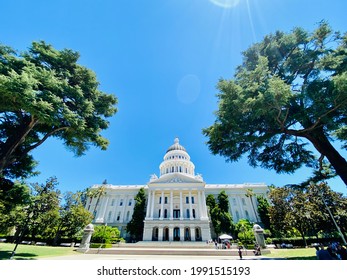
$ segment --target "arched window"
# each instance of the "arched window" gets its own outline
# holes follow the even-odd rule
[[[192,213],[194,220],[196,218],[195,211],[195,209],[192,209]]]
[[[190,218],[190,213],[189,209],[186,209],[186,217],[189,218]]]
[[[167,214],[168,212],[166,208],[164,211],[164,218],[167,218],[168,215]]]
[[[113,212],[109,211],[107,220],[110,222],[111,221],[111,217],[112,213]]]
[[[118,212],[117,219],[118,222],[120,219],[121,212]]]

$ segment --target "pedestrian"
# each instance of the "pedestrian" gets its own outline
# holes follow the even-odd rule
[[[239,246],[238,251],[238,253],[241,260],[242,258],[242,246]]]

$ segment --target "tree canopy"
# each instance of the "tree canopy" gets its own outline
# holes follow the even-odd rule
[[[108,140],[101,136],[100,132],[108,127],[109,123],[106,118],[113,116],[116,112],[115,106],[117,99],[114,95],[104,93],[98,89],[99,83],[94,72],[87,68],[78,64],[79,54],[69,49],[57,50],[50,45],[42,41],[33,43],[27,52],[19,53],[8,46],[0,45],[0,176],[11,177],[27,177],[33,170],[35,162],[30,152],[50,137],[55,137],[63,141],[66,147],[71,150],[78,156],[83,155],[92,144],[104,150],[108,145]]]
[[[135,197],[135,203],[134,210],[131,221],[127,224],[127,231],[135,241],[140,241],[143,239],[143,235],[144,223],[146,212],[146,199],[145,192],[144,188],[141,188]]]
[[[219,106],[214,124],[203,130],[204,135],[208,137],[208,146],[212,153],[226,157],[228,161],[238,161],[243,155],[247,155],[249,164],[254,167],[259,166],[269,169],[273,169],[277,172],[291,173],[304,165],[318,169],[323,165],[324,159],[327,159],[340,177],[347,185],[347,163],[345,159],[332,144],[332,140],[339,140],[345,150],[347,145],[347,35],[333,31],[329,24],[323,21],[312,33],[298,27],[287,33],[278,31],[265,37],[262,42],[255,44],[243,53],[243,64],[237,67],[233,80],[221,79],[218,84],[219,94]],[[312,146],[318,151],[319,156],[314,155]]]

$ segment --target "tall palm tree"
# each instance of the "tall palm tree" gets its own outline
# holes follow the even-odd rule
[[[252,199],[255,194],[254,193],[252,189],[247,189],[246,192],[245,196],[249,198],[250,198],[251,203],[254,215],[255,215],[256,221],[257,223],[258,221],[258,216],[254,206],[253,199]]]
[[[106,179],[101,186],[97,188],[93,189],[89,189],[87,192],[87,196],[93,198],[97,198],[97,200],[94,207],[93,214],[93,219],[97,218],[96,217],[96,211],[100,201],[101,197],[106,194]]]

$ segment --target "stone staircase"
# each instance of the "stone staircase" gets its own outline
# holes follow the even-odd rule
[[[143,242],[131,243],[122,243],[118,244],[111,248],[99,249],[90,249],[86,254],[107,254],[130,255],[167,255],[184,256],[188,255],[193,257],[194,256],[238,256],[238,249],[233,246],[229,249],[215,249],[214,245],[213,243],[199,242],[161,242],[141,241]],[[242,252],[244,256],[254,256],[253,250],[248,250],[244,249]],[[262,252],[271,252],[267,249],[263,249]]]

